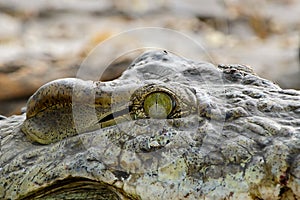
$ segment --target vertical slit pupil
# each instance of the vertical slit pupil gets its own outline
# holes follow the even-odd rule
[[[159,119],[167,118],[168,115],[172,112],[174,103],[172,97],[171,99],[170,95],[165,92],[154,92],[146,96],[146,97],[144,101],[144,109],[146,113],[146,115],[150,117],[151,118],[161,118]]]

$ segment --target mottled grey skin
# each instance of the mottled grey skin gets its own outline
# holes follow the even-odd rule
[[[0,120],[1,140],[0,169],[0,199],[6,199],[206,199],[300,199],[300,92],[295,90],[283,90],[276,85],[255,75],[249,68],[240,65],[222,66],[216,67],[208,63],[198,63],[181,58],[166,52],[148,52],[137,58],[119,79],[105,83],[95,83],[72,79],[59,80],[39,90],[42,95],[31,99],[28,104],[26,122],[24,116],[15,116]],[[143,94],[152,83],[158,89],[163,88],[174,93],[176,97],[176,111],[166,119],[150,119],[143,113]],[[105,122],[112,117],[102,117],[111,111],[117,120]],[[47,101],[42,97],[47,94],[51,101]],[[60,95],[57,88],[66,92]],[[80,95],[81,91],[86,91],[85,95]],[[116,112],[125,109],[126,113]]]

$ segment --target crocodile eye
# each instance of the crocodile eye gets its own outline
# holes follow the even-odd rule
[[[144,101],[144,109],[148,117],[149,116],[151,118],[155,118],[160,119],[167,118],[168,115],[172,112],[174,105],[174,103],[172,99],[167,93],[163,92],[153,92],[146,96],[145,100]]]

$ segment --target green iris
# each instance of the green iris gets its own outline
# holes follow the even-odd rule
[[[169,95],[163,92],[155,92],[153,93],[152,93],[147,96],[146,97],[144,101],[144,109],[147,115],[151,118],[155,118],[160,119],[167,118],[167,117],[171,112],[173,108],[173,101]]]

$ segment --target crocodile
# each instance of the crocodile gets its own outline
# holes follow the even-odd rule
[[[250,199],[254,200],[263,199],[300,199],[300,92],[292,89],[282,89],[272,82],[256,75],[251,68],[240,64],[226,65],[222,64],[216,65],[206,62],[193,61],[167,51],[160,50],[142,53],[116,80],[103,82],[70,78],[56,80],[46,84],[37,90],[28,100],[26,114],[0,118],[0,127],[1,148],[0,155],[0,199],[185,199]]]

